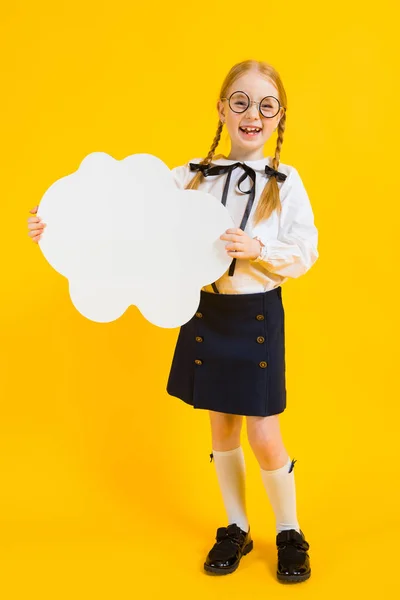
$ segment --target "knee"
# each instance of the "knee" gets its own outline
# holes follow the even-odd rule
[[[254,449],[262,448],[264,453],[266,452],[272,455],[281,453],[283,443],[279,426],[279,422],[278,415],[273,415],[268,417],[247,417],[247,435],[250,446]]]

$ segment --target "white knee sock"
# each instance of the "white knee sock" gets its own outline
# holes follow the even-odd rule
[[[243,451],[241,445],[238,448],[227,451],[212,451],[218,480],[222,495],[228,519],[228,524],[235,523],[243,530],[247,532],[249,528],[249,524],[246,514],[245,487],[245,463]]]
[[[283,530],[294,529],[300,532],[300,529],[296,513],[296,494],[293,468],[289,474],[289,469],[292,461],[289,456],[286,464],[279,468],[274,470],[267,470],[261,469],[261,476],[275,515],[276,521],[276,534]]]

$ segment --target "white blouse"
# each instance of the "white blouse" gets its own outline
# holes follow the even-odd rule
[[[216,165],[225,165],[243,161],[256,172],[256,185],[254,202],[244,231],[252,238],[258,236],[264,245],[258,258],[253,260],[237,258],[234,275],[228,276],[228,270],[215,282],[220,293],[229,294],[256,293],[267,291],[281,285],[289,278],[296,278],[306,273],[318,258],[318,234],[310,201],[298,171],[292,166],[283,163],[279,164],[278,171],[287,175],[285,181],[278,181],[282,210],[279,216],[275,210],[268,219],[254,225],[254,215],[261,192],[269,177],[265,173],[265,165],[272,166],[272,156],[257,160],[241,161],[219,158],[211,162]],[[242,193],[237,186],[238,181],[245,171],[241,168],[232,170],[226,206],[236,226],[239,227],[248,201],[248,194]],[[227,174],[206,176],[197,189],[210,193],[221,200]],[[189,163],[200,163],[202,158],[194,158],[186,164],[171,169],[177,187],[181,189],[194,177],[197,171],[190,171]],[[248,190],[253,184],[248,176],[241,184],[241,189]],[[203,291],[214,293],[211,284],[203,287]]]

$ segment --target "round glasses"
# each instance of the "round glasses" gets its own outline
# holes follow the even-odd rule
[[[235,91],[229,98],[221,97],[221,100],[228,100],[230,109],[236,113],[242,113],[246,111],[251,104],[256,104],[261,115],[267,118],[273,118],[279,113],[281,106],[279,100],[273,96],[266,96],[259,102],[251,101],[248,95],[242,91]]]

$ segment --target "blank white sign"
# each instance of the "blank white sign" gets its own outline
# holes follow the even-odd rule
[[[169,168],[158,158],[149,154],[135,154],[118,161],[106,153],[96,152],[85,157],[77,171],[58,180],[46,191],[39,205],[38,214],[47,225],[39,244],[44,256],[53,268],[68,279],[70,296],[75,307],[84,317],[97,322],[110,322],[120,317],[130,305],[136,305],[145,319],[160,327],[171,328],[183,325],[193,316],[199,304],[201,287],[215,281],[225,273],[232,261],[225,249],[226,241],[218,239],[227,229],[235,226],[226,208],[213,195],[196,190],[182,190],[177,188]]]

